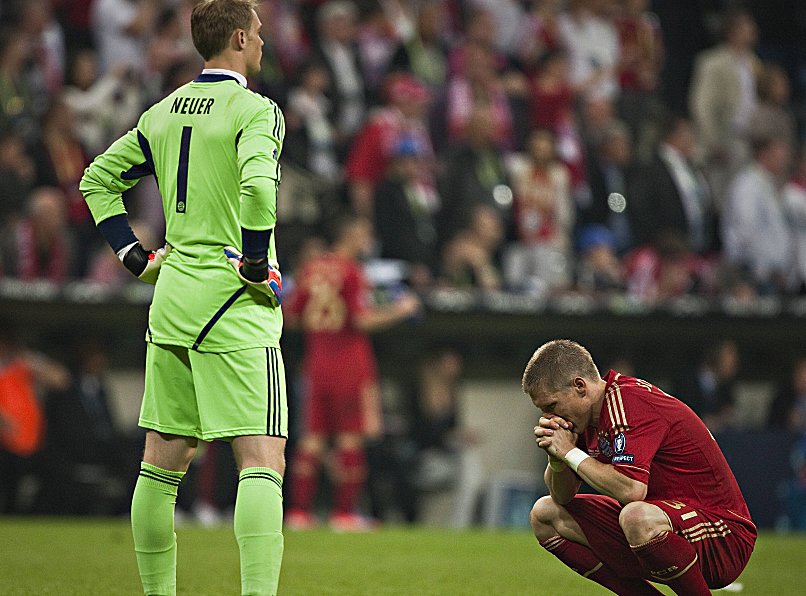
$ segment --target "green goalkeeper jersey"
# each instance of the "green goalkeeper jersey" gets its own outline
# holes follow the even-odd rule
[[[230,75],[204,73],[194,81],[184,85],[143,113],[136,127],[114,143],[88,167],[80,186],[96,223],[126,213],[121,194],[144,176],[154,175],[161,193],[166,224],[166,240],[173,248],[161,267],[150,310],[146,340],[154,343],[184,346],[201,351],[224,352],[256,347],[279,347],[282,325],[281,308],[272,308],[266,295],[244,284],[223,254],[223,246],[241,247],[241,228],[263,232],[274,229],[276,218],[276,198],[280,175],[279,157],[285,132],[284,119],[278,106],[271,100],[247,89]],[[276,260],[274,234],[270,235],[269,258]]]

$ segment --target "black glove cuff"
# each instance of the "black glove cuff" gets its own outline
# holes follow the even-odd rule
[[[138,241],[123,257],[123,265],[133,274],[138,277],[143,273],[147,266],[149,261],[150,252],[146,251]]]
[[[254,283],[259,283],[268,280],[268,258],[259,259],[257,260],[249,259],[244,257],[242,260],[242,265],[240,271],[243,278]]]

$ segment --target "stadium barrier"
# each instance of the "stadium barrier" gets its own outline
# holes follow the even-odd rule
[[[789,452],[793,440],[778,432],[762,431],[772,388],[785,379],[792,357],[806,349],[806,298],[788,299],[769,298],[748,303],[687,298],[650,308],[618,297],[600,300],[577,296],[545,300],[503,293],[439,290],[424,296],[425,316],[374,337],[381,373],[390,378],[410,376],[425,353],[436,347],[453,346],[464,359],[463,423],[475,428],[485,424],[485,439],[481,448],[482,474],[496,470],[512,470],[512,477],[542,469],[530,437],[535,415],[519,387],[521,371],[534,349],[549,338],[566,337],[578,340],[590,348],[603,368],[616,358],[629,358],[640,375],[660,383],[696,357],[708,343],[724,338],[735,339],[741,353],[740,392],[740,418],[753,432],[718,437],[747,497],[752,512],[761,527],[779,525],[783,508],[780,487],[791,475]],[[115,380],[115,393],[127,396],[121,401],[123,419],[134,421],[141,387],[141,370],[132,368],[132,361],[141,362],[145,353],[143,339],[152,287],[135,283],[116,290],[79,281],[60,287],[44,282],[26,283],[5,279],[0,280],[0,308],[16,326],[22,342],[63,361],[77,337],[93,333],[108,341]],[[524,483],[514,488],[484,483],[476,498],[499,498],[522,502]],[[289,372],[300,365],[303,341],[298,333],[287,332],[283,348]],[[511,513],[505,506],[487,503],[488,523],[511,523]],[[773,468],[763,484],[756,481],[758,460]]]

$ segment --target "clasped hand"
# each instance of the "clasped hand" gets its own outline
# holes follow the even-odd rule
[[[567,421],[559,416],[540,417],[538,425],[534,427],[534,431],[537,445],[543,449],[552,457],[558,460],[562,460],[569,451],[575,447],[578,435],[573,430],[574,426],[572,422]]]

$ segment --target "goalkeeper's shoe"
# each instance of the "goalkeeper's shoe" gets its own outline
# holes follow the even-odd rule
[[[171,245],[166,243],[164,247],[154,251],[146,251],[138,241],[124,248],[117,253],[119,258],[125,267],[133,274],[141,280],[152,285],[156,283],[161,265],[172,249]]]
[[[282,299],[282,277],[276,262],[271,262],[266,258],[253,261],[245,258],[235,247],[228,246],[223,249],[226,258],[235,269],[243,282],[263,293],[268,297],[273,307],[280,306]]]

